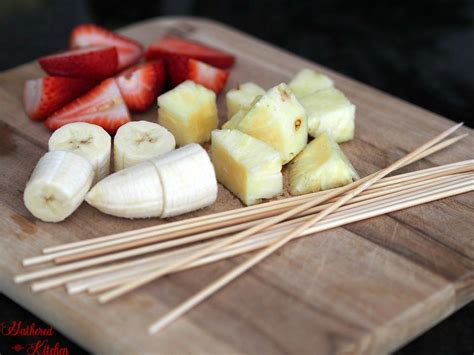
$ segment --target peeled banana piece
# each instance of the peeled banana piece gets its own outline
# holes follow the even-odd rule
[[[217,195],[217,183],[213,167],[206,151],[199,144],[190,144],[155,158],[132,166],[112,174],[95,185],[87,195],[86,200],[89,204],[97,208],[102,212],[116,216],[129,218],[170,217],[205,207],[215,202]]]
[[[89,161],[80,155],[66,151],[52,151],[45,154],[38,162],[26,186],[24,193],[24,202],[27,209],[37,218],[46,222],[58,222],[63,220],[73,213],[77,209],[84,199],[91,186],[94,176],[94,172],[93,167]]]
[[[95,175],[94,181],[98,181],[108,175],[110,170],[111,138],[109,134],[100,126],[83,122],[75,122],[63,126],[55,131],[51,136],[48,143],[50,151],[69,151],[80,155],[88,160],[92,165],[94,169]]]
[[[145,121],[132,121],[120,127],[117,132],[114,138],[114,170],[117,171],[137,164],[168,152],[175,149],[176,142],[173,135],[165,128],[156,123]]]

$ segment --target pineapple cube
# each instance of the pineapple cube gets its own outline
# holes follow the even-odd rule
[[[281,171],[282,167],[280,154],[269,145],[253,137],[236,130],[214,130],[212,134],[211,157],[216,172],[217,180],[237,196],[245,205],[252,205],[260,201],[260,199],[269,198],[279,195],[283,192],[283,180]]]
[[[307,124],[306,113],[303,107],[296,98],[286,84],[282,83],[272,88],[268,91],[250,107],[249,111],[239,121],[234,127],[243,132],[267,143],[280,152],[281,158],[284,165],[292,159],[303,149],[307,142]]]
[[[323,133],[317,138],[310,142],[300,154],[294,159],[289,168],[289,174],[290,194],[295,195],[299,195],[329,189],[346,185],[360,178],[348,159],[344,154],[338,145],[327,133]]]
[[[314,92],[320,90],[333,86],[333,81],[328,77],[322,74],[310,69],[303,69],[296,74],[294,78],[290,81],[289,86],[290,88],[299,99]]]
[[[355,107],[345,96],[342,92],[335,88],[328,88],[303,97],[300,101],[306,110],[308,121],[308,132],[312,137],[316,137],[320,135],[324,132],[328,133],[338,144],[353,139],[355,124]]]
[[[250,105],[244,106],[237,111],[222,127],[224,129],[237,129],[238,124],[240,123],[250,109],[262,96],[263,95],[259,95],[254,98]]]
[[[193,82],[188,80],[175,87],[175,88],[158,97],[158,119],[159,123],[170,131],[174,136],[178,145],[183,146],[190,143],[203,143],[210,140],[211,131],[217,128],[218,122],[218,116],[216,102],[216,95],[213,91]]]
[[[239,110],[251,104],[257,95],[265,95],[265,90],[256,84],[250,82],[242,84],[236,89],[229,90],[226,95],[227,115],[229,119],[235,115]]]

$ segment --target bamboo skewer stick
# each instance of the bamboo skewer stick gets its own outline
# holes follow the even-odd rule
[[[157,230],[168,233],[190,228],[197,225],[205,225],[214,219],[221,219],[226,216],[235,216],[239,213],[252,213],[258,210],[266,209],[271,206],[276,206],[282,204],[294,205],[304,200],[308,200],[320,194],[324,194],[328,192],[318,192],[315,193],[268,202],[263,204],[247,207],[236,210],[225,211],[208,216],[203,216],[163,225],[163,224],[116,234],[61,245],[50,247],[43,249],[43,253],[48,253],[77,248],[83,246],[130,237],[138,234],[143,235],[148,232],[154,234]],[[468,135],[464,134],[446,140],[428,149],[410,161],[405,164],[407,165],[412,163],[449,146],[450,146]]]
[[[200,250],[188,257],[185,257],[172,264],[165,267],[149,273],[131,282],[104,293],[98,297],[99,302],[104,303],[114,299],[132,290],[158,278],[175,269],[179,268],[226,246],[248,237],[256,233],[310,208],[348,191],[352,191],[321,212],[315,217],[304,223],[302,227],[295,229],[297,233],[328,215],[374,183],[390,173],[413,160],[420,154],[445,138],[464,124],[460,123],[443,132],[404,157],[400,159],[386,168],[378,172],[349,185],[320,197],[313,199],[269,219],[244,231],[238,233],[232,237],[217,241],[204,250]],[[223,286],[228,282],[225,277],[220,279],[214,284],[210,285],[209,290],[219,283]],[[246,271],[245,267],[252,267],[248,262],[245,266],[238,269],[240,273]],[[286,242],[292,240],[287,237],[281,240]],[[274,246],[280,246],[281,242],[276,242]],[[198,300],[201,294],[200,292],[194,300]],[[251,258],[252,261],[258,262],[257,258]],[[267,247],[270,252],[275,247]],[[179,318],[180,307],[178,308],[177,313]],[[261,258],[262,253],[256,254]],[[289,235],[293,238],[294,232]],[[190,302],[194,302],[192,298]]]

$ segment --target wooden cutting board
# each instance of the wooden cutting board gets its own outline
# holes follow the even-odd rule
[[[23,112],[21,98],[23,80],[43,75],[37,63],[30,63],[0,74],[0,241],[1,291],[89,350],[101,353],[249,353],[253,354],[306,353],[384,353],[400,347],[474,298],[474,260],[473,217],[474,193],[465,194],[357,223],[292,242],[158,335],[148,336],[145,329],[156,318],[247,257],[243,256],[174,275],[147,286],[110,304],[99,306],[95,299],[85,295],[67,296],[62,288],[33,295],[28,285],[14,285],[12,275],[26,271],[19,263],[23,258],[39,254],[44,247],[160,223],[158,220],[132,221],[106,216],[84,203],[68,221],[57,224],[42,223],[31,216],[22,203],[23,189],[36,162],[46,152],[49,133],[42,124],[30,121]],[[267,88],[289,79],[302,67],[312,67],[330,75],[357,107],[356,139],[342,146],[362,176],[384,167],[451,125],[451,121],[387,95],[218,23],[192,18],[166,18],[147,21],[124,29],[123,33],[139,40],[146,45],[165,33],[173,32],[234,53],[237,57],[227,88],[250,79]],[[457,145],[404,169],[411,170],[473,158],[474,140],[471,129],[463,128],[459,132],[472,134]],[[240,203],[220,186],[218,202],[205,210],[181,217],[185,218],[240,207]],[[225,119],[224,96],[220,95],[219,104],[221,121]],[[156,120],[155,109],[137,118]]]

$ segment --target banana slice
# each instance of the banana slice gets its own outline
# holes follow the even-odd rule
[[[82,202],[86,194],[90,189],[94,175],[94,171],[91,164],[88,160],[77,154],[65,151],[53,151],[47,153],[40,159],[31,176],[26,186],[24,193],[24,202],[27,209],[37,218],[46,222],[58,222],[63,220],[75,211]]]
[[[130,218],[142,218],[157,217],[161,216],[163,208],[163,195],[161,182],[157,170],[153,164],[148,161],[147,161],[119,171],[110,175],[96,184],[87,195],[86,200],[89,204],[103,212],[114,216]]]
[[[114,170],[117,171],[142,162],[149,159],[153,158],[168,152],[174,150],[176,144],[174,136],[165,128],[158,124],[146,121],[134,121],[126,124],[120,127],[114,139]]]
[[[164,155],[151,160],[158,171],[163,189],[163,194],[164,200],[162,217],[164,218],[178,215],[205,207],[215,202],[217,198],[217,182],[214,168],[206,151],[199,144],[188,144],[188,145]]]
[[[48,143],[50,151],[69,151],[80,155],[88,160],[93,166],[95,173],[95,182],[100,180],[109,174],[110,170],[111,138],[109,134],[100,126],[83,122],[75,122],[63,126],[55,131],[51,136]]]

